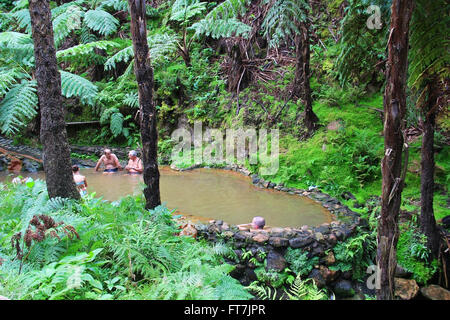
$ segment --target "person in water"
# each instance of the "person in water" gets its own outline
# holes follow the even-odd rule
[[[244,224],[238,225],[239,229],[241,230],[245,230],[249,228],[252,229],[259,230],[263,230],[265,226],[265,220],[263,217],[257,216],[253,218],[252,222],[248,224]]]
[[[83,196],[87,195],[87,184],[86,177],[80,174],[79,168],[77,165],[73,165],[72,167],[73,177],[76,184],[77,188],[80,193],[81,196]]]
[[[122,167],[116,155],[112,153],[110,149],[105,149],[104,152],[104,156],[103,154],[97,163],[95,170],[97,172],[102,162],[105,167],[104,172],[117,172],[118,170],[122,170]]]
[[[143,168],[142,161],[141,159],[137,157],[137,152],[133,150],[129,152],[129,160],[128,164],[125,168],[125,170],[127,170],[129,174],[140,174],[143,172]]]

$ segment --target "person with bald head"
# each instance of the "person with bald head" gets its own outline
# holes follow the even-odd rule
[[[257,216],[253,218],[251,223],[247,224],[242,224],[238,225],[238,228],[241,230],[249,230],[247,229],[254,230],[264,230],[265,224],[265,220],[264,218],[260,216]]]
[[[95,166],[95,171],[98,171],[99,167],[103,164],[105,168],[103,172],[107,172],[111,173],[119,171],[117,170],[122,170],[122,167],[116,155],[112,153],[110,149],[105,149],[103,154],[97,163],[96,168]]]
[[[137,152],[134,150],[133,150],[129,152],[129,160],[128,164],[125,168],[129,174],[141,174],[143,171],[143,167],[141,159],[137,157]]]

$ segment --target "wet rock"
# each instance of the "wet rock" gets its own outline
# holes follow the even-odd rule
[[[334,293],[339,297],[343,298],[347,298],[352,297],[355,293],[355,292],[350,281],[346,280],[339,280],[334,286]]]
[[[289,240],[285,238],[277,237],[270,237],[269,240],[269,242],[272,246],[277,247],[285,247],[289,246]]]
[[[289,240],[289,243],[290,247],[295,248],[301,248],[306,246],[310,244],[314,241],[311,237],[297,237],[299,238],[294,238]]]
[[[325,259],[325,264],[329,266],[330,265],[334,264],[336,261],[334,254],[331,250],[327,255]]]
[[[256,235],[252,237],[252,240],[256,242],[261,244],[267,242],[269,240],[269,236],[266,234],[261,232]]]
[[[326,286],[326,282],[322,275],[322,274],[319,269],[314,269],[309,273],[308,278],[310,278],[314,281],[316,285],[319,289],[322,288]]]
[[[284,257],[279,253],[275,251],[270,251],[267,256],[267,270],[271,270],[282,271],[287,267],[287,263]]]
[[[424,287],[420,290],[423,296],[431,300],[450,300],[450,291],[443,288],[437,285],[430,285],[426,287]]]
[[[407,278],[411,276],[412,274],[412,273],[406,270],[401,266],[398,263],[395,270],[395,277],[400,278]]]
[[[417,296],[417,295],[419,291],[419,287],[416,282],[415,280],[411,280],[399,278],[394,278],[395,284],[395,296],[399,297],[404,300],[410,300]]]
[[[252,238],[253,236],[253,234],[249,232],[244,231],[240,231],[234,235],[234,238],[238,241],[245,241]]]
[[[320,266],[319,267],[319,271],[326,284],[329,284],[335,281],[339,277],[340,273],[340,271],[335,271],[331,270],[326,267],[322,265]]]
[[[277,185],[274,183],[270,182],[268,186],[268,188],[273,188]]]
[[[41,163],[27,159],[24,159],[22,162],[22,171],[33,173],[35,173],[42,169],[42,167]]]
[[[343,199],[348,200],[356,200],[356,198],[351,192],[347,191],[346,191],[342,193],[341,196]]]
[[[314,235],[314,237],[317,241],[322,242],[325,240],[324,235],[322,233],[318,232],[317,231]]]

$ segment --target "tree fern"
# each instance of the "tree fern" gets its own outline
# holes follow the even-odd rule
[[[27,34],[31,34],[31,18],[28,9],[21,9],[23,10],[19,10],[13,13],[13,18],[16,19],[20,29],[24,29],[24,30]]]
[[[124,117],[120,112],[116,112],[111,114],[110,123],[110,128],[111,132],[115,138],[116,137],[118,136],[122,133],[123,127]]]
[[[8,135],[12,135],[16,133],[30,121],[37,113],[36,111],[38,100],[36,93],[36,81],[23,81],[22,83],[13,85],[9,91],[6,94],[0,104],[0,128],[2,133]]]
[[[118,11],[128,11],[128,4],[127,0],[105,0],[107,1],[102,1],[102,2],[99,8],[108,7],[110,7]]]
[[[67,48],[69,49],[61,50],[57,51],[56,55],[58,59],[65,61],[69,61],[72,59],[78,59],[81,57],[88,57],[94,54],[94,50],[97,49],[106,50],[110,48],[119,46],[119,44],[113,41],[103,40],[98,41],[86,43],[87,44],[80,44],[73,47]]]
[[[64,71],[60,70],[61,76],[61,81],[62,95],[68,98],[74,97],[78,97],[82,103],[89,105],[93,105],[98,92],[98,88],[93,83],[86,79],[80,76]]]
[[[84,18],[84,22],[86,26],[104,36],[108,36],[113,34],[116,32],[119,25],[119,21],[113,16],[107,12],[99,9],[94,10],[90,10],[86,12]]]
[[[431,75],[439,79],[444,79],[450,77],[450,56],[447,50],[441,48],[448,48],[450,43],[447,32],[450,21],[448,14],[441,15],[444,12],[449,12],[450,6],[447,1],[441,0],[429,1],[417,0],[410,27],[411,33],[410,39],[411,47],[409,54],[410,63],[409,68],[409,77],[408,84],[418,91],[424,88]]]
[[[149,47],[151,60],[153,64],[157,64],[160,61],[165,58],[176,50],[176,46],[178,39],[176,36],[167,34],[156,34],[148,37],[147,39]],[[121,62],[128,62],[134,58],[134,53],[132,44],[131,45],[121,50],[109,58],[105,63],[105,70],[115,69],[117,64]]]
[[[124,98],[123,103],[128,106],[132,108],[139,108],[139,99],[137,91],[132,93],[127,93]]]
[[[77,6],[71,5],[64,11],[58,15],[53,16],[53,26],[55,42],[55,46],[58,47],[67,36],[74,30],[81,28],[81,18],[84,12]]]
[[[184,25],[192,18],[200,14],[206,10],[207,2],[200,2],[197,0],[177,0],[173,3],[171,13],[170,20],[179,22]]]
[[[264,31],[264,36],[270,39],[269,46],[276,47],[287,39],[292,39],[299,33],[298,26],[299,22],[305,21],[307,18],[307,13],[309,9],[308,1],[302,0],[278,0],[276,1],[266,0],[265,3],[273,2],[268,11],[261,27]]]
[[[238,21],[237,17],[244,14],[247,10],[247,6],[250,4],[251,0],[227,0],[218,5],[205,16],[205,18],[192,25],[191,29],[195,30],[195,36],[206,35],[214,38],[229,37],[233,35],[246,37],[252,28],[239,20]]]
[[[30,77],[29,75],[20,68],[8,67],[0,67],[0,99],[9,89],[10,91],[11,87],[19,81],[23,79],[29,79]]]
[[[210,20],[204,19],[198,22],[193,24],[189,29],[195,30],[195,36],[205,35],[217,39],[224,37],[239,36],[246,38],[249,34],[252,29],[251,27],[235,18],[228,19],[222,19]]]

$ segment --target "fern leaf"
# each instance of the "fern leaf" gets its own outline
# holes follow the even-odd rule
[[[107,12],[99,9],[94,10],[90,10],[85,13],[84,20],[84,24],[92,30],[100,33],[101,35],[106,36],[112,35],[116,32],[119,25],[119,21],[113,16]]]
[[[112,133],[114,136],[115,137],[119,136],[122,133],[123,127],[124,116],[121,113],[117,112],[111,115],[110,129]]]
[[[82,103],[92,106],[96,97],[98,92],[98,88],[93,83],[86,79],[80,76],[64,71],[60,71],[61,75],[61,81],[62,95],[66,97],[66,98],[70,98],[75,96],[79,98]]]
[[[22,83],[14,85],[12,87],[6,94],[0,105],[0,126],[1,132],[7,135],[11,135],[16,133],[30,121],[37,113],[36,108],[37,108],[38,100],[36,93],[36,81],[23,81]]]

